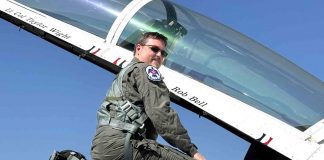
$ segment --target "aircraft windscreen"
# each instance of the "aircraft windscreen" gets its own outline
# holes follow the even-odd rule
[[[35,0],[15,0],[18,2],[41,12],[52,17],[62,21],[86,31],[105,39],[108,33],[109,29],[119,14],[132,0],[109,0],[105,1],[95,0],[41,0],[43,1]]]
[[[324,110],[322,106],[324,103],[324,87],[323,82],[312,76],[284,58],[247,37],[221,24],[199,14],[177,5],[170,2],[166,5],[166,1],[152,1],[146,5],[134,15],[124,30],[117,44],[132,51],[135,40],[140,34],[147,31],[159,31],[166,35],[169,39],[167,48],[172,52],[167,58],[165,66],[177,71],[189,77],[227,94],[277,118],[303,131],[320,120],[324,117]]]

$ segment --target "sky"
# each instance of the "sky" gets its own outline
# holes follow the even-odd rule
[[[48,159],[53,150],[73,149],[82,153],[89,159],[91,142],[95,133],[96,121],[96,112],[103,99],[106,92],[110,85],[114,75],[99,67],[79,58],[72,54],[1,19],[0,20],[0,123],[1,128],[0,135],[0,151],[1,159],[26,159],[41,160]],[[308,1],[282,0],[263,1],[247,0],[243,1],[225,0],[173,0],[177,3],[192,9],[228,26],[246,35],[285,57],[323,81],[324,77],[324,23],[323,18],[324,12],[322,8],[324,2],[319,0]],[[172,103],[172,106],[179,114],[184,126],[187,128],[192,140],[198,147],[200,152],[209,160],[217,159],[226,160],[242,160],[250,144],[213,123]]]

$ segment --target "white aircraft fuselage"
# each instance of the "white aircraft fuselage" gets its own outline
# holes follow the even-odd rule
[[[156,31],[168,36],[168,49],[169,55],[160,70],[168,87],[172,94],[173,101],[211,120],[253,144],[262,146],[275,151],[268,156],[281,156],[291,159],[306,160],[324,160],[324,120],[323,101],[324,91],[324,84],[319,80],[269,49],[239,33],[217,22],[172,2],[163,0],[79,1],[64,0],[54,1],[47,0],[39,2],[32,0],[27,2],[19,0],[0,0],[1,18],[6,20],[95,64],[106,69],[111,72],[116,73],[130,62],[133,57],[133,51],[134,44],[139,35],[148,31]],[[72,4],[73,8],[66,7]],[[256,149],[251,147],[251,152]],[[64,7],[60,3],[65,3]]]

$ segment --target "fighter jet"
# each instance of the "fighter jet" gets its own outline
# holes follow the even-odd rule
[[[172,101],[212,121],[252,144],[245,157],[246,160],[265,159],[275,159],[320,160],[324,159],[324,105],[324,83],[268,48],[240,33],[218,22],[173,2],[165,0],[108,0],[104,1],[96,0],[77,1],[73,0],[45,0],[41,1],[35,0],[0,0],[0,17],[56,45],[69,51],[73,54],[113,73],[117,73],[130,62],[133,57],[134,44],[138,37],[145,32],[152,31],[160,32],[168,37],[167,51],[170,53],[161,69],[164,80],[171,92]]]

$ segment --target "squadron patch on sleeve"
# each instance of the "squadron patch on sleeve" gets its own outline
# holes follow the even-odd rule
[[[152,66],[148,66],[147,68],[146,66],[146,72],[148,76],[148,80],[149,79],[153,81],[161,81],[161,75],[157,68],[156,68]]]

